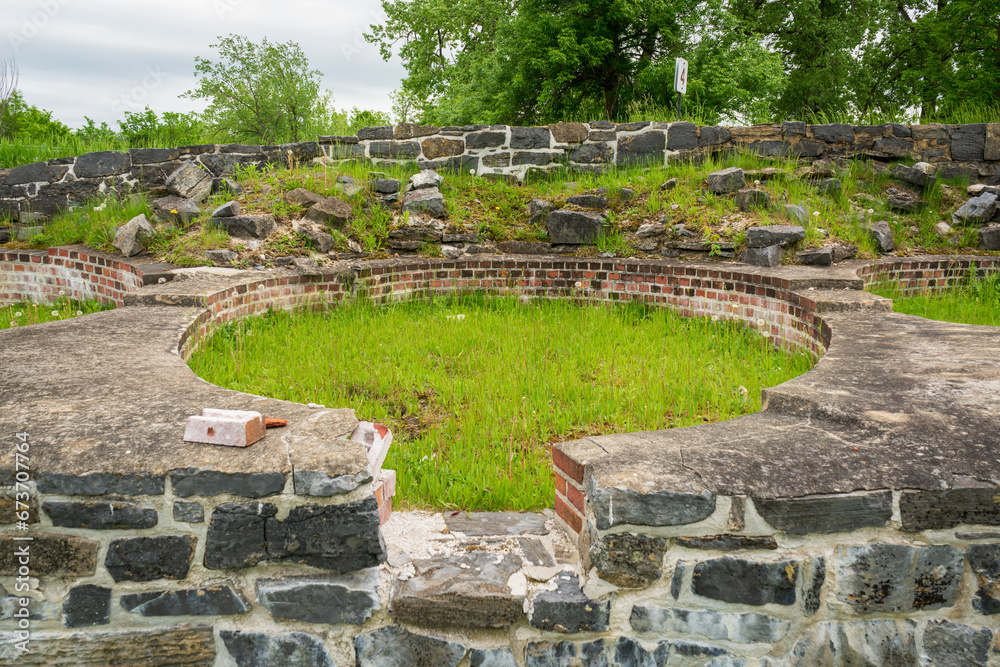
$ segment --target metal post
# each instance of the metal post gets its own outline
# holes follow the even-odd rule
[[[677,120],[680,121],[681,119],[681,111],[682,97],[682,93],[678,92],[677,95]]]

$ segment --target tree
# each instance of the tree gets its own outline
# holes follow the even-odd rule
[[[241,140],[251,139],[263,144],[275,144],[285,141],[299,141],[313,129],[317,119],[323,117],[331,103],[329,93],[322,93],[320,87],[321,72],[309,69],[308,60],[298,45],[291,41],[275,45],[265,39],[258,45],[241,36],[231,34],[211,46],[218,50],[218,62],[196,56],[195,74],[199,77],[198,86],[182,96],[190,98],[210,100],[203,117],[219,132]]]

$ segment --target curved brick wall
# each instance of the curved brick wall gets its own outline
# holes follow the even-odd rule
[[[50,248],[44,251],[0,250],[0,304],[16,303],[21,301],[50,302],[64,296],[75,300],[96,299],[101,302],[123,306],[125,295],[133,293],[142,285],[142,273],[135,266],[109,255],[86,249],[68,248]]]
[[[857,272],[867,286],[879,284],[898,284],[903,293],[907,295],[924,292],[936,292],[964,282],[973,269],[979,276],[1000,270],[1000,258],[994,257],[971,258],[967,257],[957,258],[942,256],[929,256],[927,257],[901,258],[889,257],[876,260],[859,268]]]

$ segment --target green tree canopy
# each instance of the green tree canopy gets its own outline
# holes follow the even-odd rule
[[[184,94],[189,98],[209,100],[209,105],[203,115],[204,119],[222,134],[266,144],[275,144],[284,141],[298,141],[315,133],[317,122],[329,116],[332,102],[329,93],[321,92],[319,71],[310,69],[307,58],[295,42],[273,44],[265,38],[258,45],[242,36],[230,34],[211,46],[219,51],[217,60],[196,57],[195,75],[199,77],[197,88]]]

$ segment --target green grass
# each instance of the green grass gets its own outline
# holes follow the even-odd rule
[[[946,291],[935,294],[905,294],[897,283],[882,283],[868,287],[868,291],[892,299],[894,311],[936,320],[979,325],[1000,326],[1000,273],[995,273],[976,280],[971,274],[959,285]]]
[[[287,400],[354,408],[360,418],[387,423],[396,437],[385,466],[397,471],[403,507],[478,510],[532,510],[549,506],[554,495],[548,444],[589,435],[679,427],[727,419],[760,409],[760,390],[804,373],[814,363],[809,355],[780,352],[760,335],[731,322],[683,318],[671,312],[640,305],[597,307],[565,301],[534,301],[523,305],[514,297],[468,295],[379,306],[366,301],[322,311],[273,312],[222,327],[190,360],[190,366],[201,377],[225,387]]]
[[[67,319],[74,317],[114,309],[113,305],[101,303],[95,300],[78,301],[62,297],[51,303],[42,303],[22,302],[6,306],[0,307],[0,329],[5,329]]]

